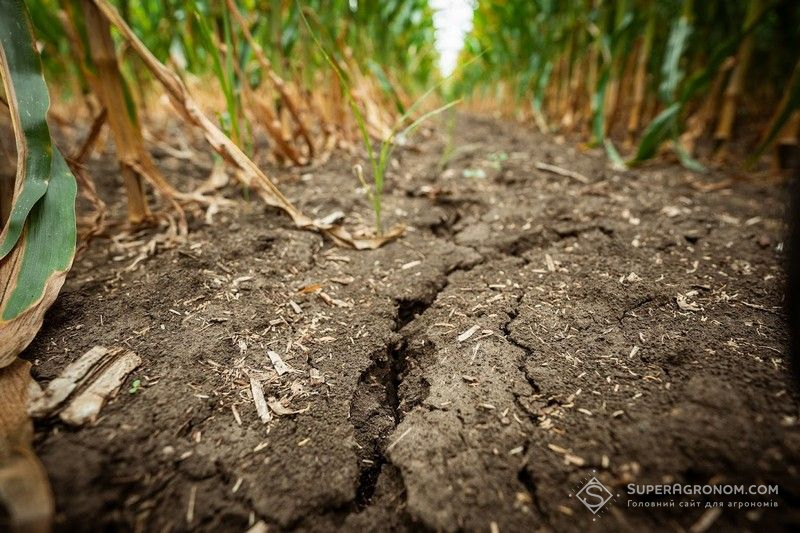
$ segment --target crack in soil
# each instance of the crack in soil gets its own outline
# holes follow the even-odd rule
[[[437,280],[433,289],[422,296],[395,300],[395,319],[392,331],[398,338],[388,341],[383,349],[373,354],[372,363],[362,374],[351,402],[351,413],[358,450],[360,472],[354,500],[351,505],[351,513],[360,513],[372,505],[381,473],[385,466],[392,464],[386,453],[387,439],[399,425],[409,407],[401,398],[400,390],[409,369],[409,358],[414,359],[408,350],[414,338],[403,330],[426,312],[449,285],[451,276],[457,272],[467,272],[487,260],[473,247],[467,246],[481,256],[480,261],[468,264],[457,264],[450,268]],[[573,232],[559,232],[550,228],[523,236],[512,243],[511,248],[496,247],[501,255],[522,259],[526,265],[529,261],[523,254],[534,248],[544,249],[546,245],[593,230],[599,230],[609,235],[602,226],[592,226]],[[532,355],[532,350],[514,339],[510,326],[518,316],[518,311],[525,293],[521,292],[515,299],[501,328],[505,339],[523,353],[518,365],[519,371],[529,386],[534,397],[541,396],[541,387],[527,371],[526,362]],[[526,465],[522,465],[516,477],[529,493],[537,510],[544,516],[536,485]],[[515,402],[537,427],[541,422],[541,417],[520,402],[522,395],[515,394]],[[454,220],[450,219],[435,229],[431,228],[432,233],[451,232]],[[653,301],[652,297],[637,305],[634,309]],[[364,398],[370,398],[371,404],[364,409]],[[548,239],[545,233],[556,236]],[[401,498],[406,497],[404,490]]]
[[[387,460],[385,453],[385,439],[391,435],[401,418],[401,414],[398,389],[404,369],[404,340],[400,339],[393,344],[387,343],[385,351],[373,358],[373,362],[361,376],[351,404],[351,419],[354,419],[354,428],[361,462],[359,480],[356,490],[355,507],[356,513],[361,511],[372,503],[379,476]],[[367,406],[366,420],[359,420],[359,413],[352,410],[366,399],[372,403]]]
[[[373,354],[371,363],[361,376],[351,399],[350,416],[358,449],[357,453],[360,471],[354,503],[354,512],[360,512],[371,503],[380,473],[387,460],[383,451],[385,439],[394,431],[398,421],[399,404],[397,388],[402,369],[398,367],[398,359],[395,346],[388,342],[383,349]]]
[[[506,340],[514,346],[522,351],[524,355],[519,364],[518,368],[535,394],[541,394],[541,388],[527,371],[525,363],[528,358],[532,357],[533,353],[531,349],[520,343],[513,337],[513,333],[510,331],[511,325],[518,315],[518,311],[525,294],[521,293],[516,299],[513,306],[508,313],[508,320],[502,326],[502,331]]]
[[[475,263],[457,264],[447,269],[433,290],[421,298],[396,299],[395,323],[391,332],[399,337],[386,343],[383,350],[373,354],[372,362],[359,378],[359,383],[351,400],[351,413],[357,445],[359,445],[360,473],[353,504],[354,512],[361,512],[372,504],[379,477],[385,465],[391,464],[385,453],[386,441],[403,419],[404,413],[399,391],[408,367],[408,347],[411,339],[400,332],[425,312],[448,286],[452,275],[457,272],[467,272],[484,261],[481,255],[481,260]]]
[[[482,258],[478,261],[473,263],[458,263],[447,269],[442,276],[438,279],[435,287],[422,297],[402,298],[396,299],[395,325],[392,331],[398,334],[403,328],[422,314],[433,304],[441,293],[448,287],[450,280],[450,276],[457,272],[467,272],[484,262],[484,258],[473,247],[466,247],[472,250]]]
[[[508,319],[502,326],[502,331],[506,340],[511,344],[522,351],[523,355],[519,363],[518,368],[533,392],[533,396],[537,397],[541,395],[541,387],[527,371],[526,362],[533,354],[532,350],[515,339],[511,330],[511,326],[518,315],[520,306],[525,295],[524,291],[517,297],[513,307],[508,311]],[[530,472],[526,461],[518,470],[517,479],[525,488],[529,494],[536,509],[541,517],[547,516],[538,493],[538,487]],[[515,393],[514,398],[517,405],[531,420],[537,426],[541,425],[541,417],[520,401],[520,395]],[[526,440],[522,454],[526,454],[531,442]]]
[[[536,509],[541,517],[546,517],[547,515],[541,503],[541,500],[538,494],[538,487],[529,470],[527,464],[523,464],[523,466],[518,470],[517,479],[525,488],[529,494]],[[528,444],[526,442],[523,453],[527,453]]]

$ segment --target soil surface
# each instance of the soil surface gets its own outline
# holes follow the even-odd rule
[[[76,430],[54,420],[37,422],[36,448],[51,478],[57,505],[57,531],[243,531],[260,521],[271,531],[501,531],[788,529],[800,525],[800,434],[798,396],[784,356],[788,330],[782,315],[783,190],[779,186],[717,175],[694,176],[669,163],[623,172],[610,170],[602,154],[508,123],[461,115],[446,169],[440,165],[446,140],[433,133],[396,152],[385,195],[386,225],[407,224],[406,236],[380,249],[360,252],[339,248],[315,234],[293,228],[288,218],[235,187],[223,191],[233,202],[212,216],[191,217],[189,239],[136,260],[142,246],[159,232],[148,230],[127,239],[96,239],[76,263],[39,336],[25,354],[42,386],[93,345],[127,347],[144,360],[95,423]],[[318,168],[273,171],[286,195],[312,217],[343,210],[351,223],[371,222],[370,207],[351,172],[358,155],[336,156]],[[630,484],[777,484],[779,493],[767,496],[676,496],[628,494]],[[197,142],[196,157],[185,161],[154,149],[162,170],[185,188],[211,172],[210,150]],[[108,155],[90,167],[114,213],[124,213],[119,177]],[[577,502],[576,492],[592,476],[615,496],[596,516]],[[267,397],[281,404],[268,425],[260,421],[250,393],[250,378],[261,380]],[[768,502],[775,507],[707,508],[706,502]],[[266,352],[276,351],[293,370],[278,376]],[[541,162],[579,173],[577,179],[537,168]]]

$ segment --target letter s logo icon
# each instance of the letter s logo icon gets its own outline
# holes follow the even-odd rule
[[[607,502],[613,498],[613,495],[603,484],[593,477],[577,492],[576,497],[595,515]]]
[[[589,496],[593,501],[588,501],[587,504],[594,506],[603,504],[605,499],[605,495],[603,493],[603,487],[596,485],[589,485],[583,493]],[[585,495],[584,499],[588,499]]]

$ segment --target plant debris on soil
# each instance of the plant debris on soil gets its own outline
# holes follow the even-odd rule
[[[784,355],[788,330],[782,314],[783,193],[779,185],[732,179],[724,189],[705,193],[706,186],[732,177],[720,174],[698,176],[666,163],[623,172],[609,170],[599,151],[587,151],[509,123],[460,115],[449,167],[438,170],[445,141],[431,133],[416,146],[397,150],[388,178],[384,210],[387,224],[404,223],[407,235],[377,250],[357,251],[336,247],[317,234],[296,229],[288,217],[231,187],[223,193],[236,202],[191,221],[188,240],[141,257],[135,241],[96,239],[77,261],[39,336],[25,353],[42,388],[94,345],[117,346],[134,352],[142,361],[92,423],[74,429],[55,418],[37,420],[35,446],[54,486],[57,530],[211,531],[278,530],[510,531],[600,529],[785,528],[798,525],[800,442],[798,399]],[[288,199],[312,217],[339,211],[370,221],[370,206],[350,171],[359,158],[338,156],[317,168],[275,170]],[[631,507],[659,497],[628,495],[628,484],[778,484],[777,507],[709,512],[703,507]],[[207,178],[213,166],[208,153],[186,161],[155,151],[161,171],[191,184]],[[595,517],[570,494],[592,476],[620,495]],[[90,164],[103,198],[121,214],[119,180],[109,157]],[[150,229],[137,237],[141,244],[158,232]]]

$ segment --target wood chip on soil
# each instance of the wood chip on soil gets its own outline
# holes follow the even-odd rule
[[[548,271],[552,272],[556,272],[556,267],[554,261],[550,255],[549,254],[545,254],[545,258]]]
[[[318,294],[319,296],[326,304],[344,308],[352,308],[354,304],[339,299],[333,298],[323,291],[319,291]]]
[[[79,426],[89,422],[93,422],[108,399],[114,396],[129,374],[141,364],[141,358],[133,352],[123,349],[114,360],[100,371],[100,375],[85,389],[77,394],[65,409],[61,412],[60,417],[62,421],[70,425]]]
[[[479,329],[479,325],[475,325],[458,335],[457,340],[459,343],[463,342],[467,340],[475,334]]]
[[[260,419],[265,424],[269,423],[272,418],[268,405],[266,401],[261,383],[253,377],[250,377],[251,390],[256,409]]]
[[[247,533],[266,533],[270,530],[267,525],[264,521],[257,521],[252,527],[247,530]]]
[[[290,409],[286,407],[278,400],[271,398],[268,404],[269,408],[275,415],[280,416],[287,416],[299,414],[306,412],[310,409],[310,405],[302,409],[296,410]]]
[[[29,413],[32,417],[43,417],[48,415],[63,403],[78,386],[85,376],[108,354],[109,350],[102,346],[95,346],[67,366],[47,387],[39,396],[31,398]]]
[[[282,359],[279,354],[268,349],[267,354],[277,374],[281,376],[291,371],[291,369]]]
[[[688,298],[697,294],[697,291],[691,291],[685,294],[678,294],[676,297],[676,302],[678,306],[681,310],[694,312],[701,311],[701,307],[697,304],[688,300]]]

